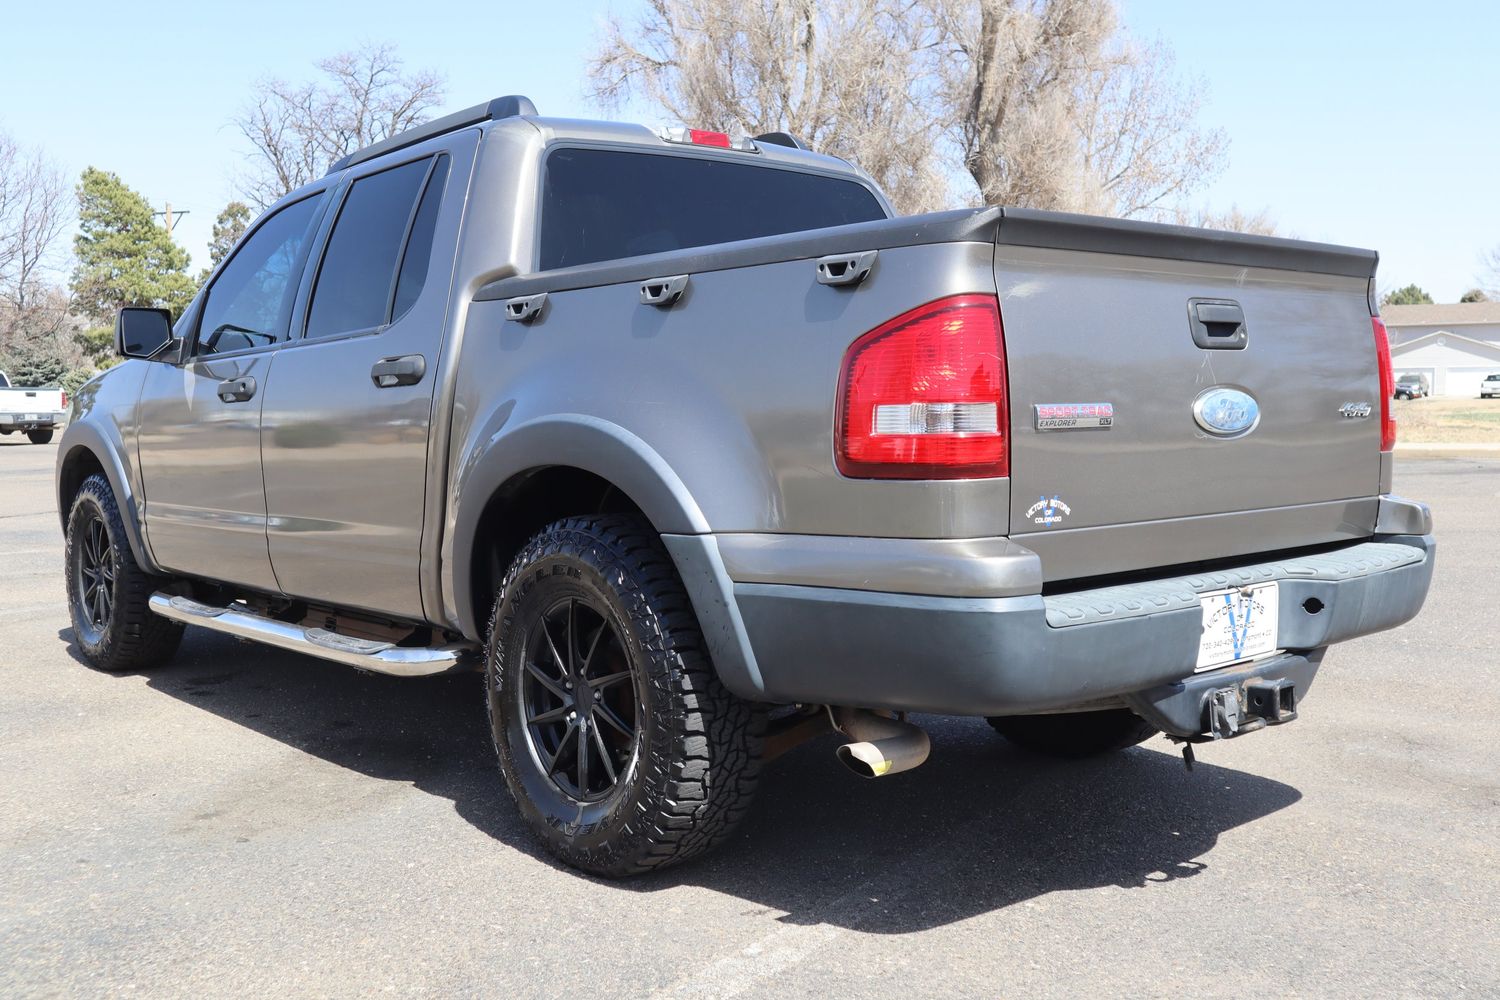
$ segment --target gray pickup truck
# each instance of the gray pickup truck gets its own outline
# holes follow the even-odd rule
[[[73,637],[100,670],[140,670],[170,657],[188,624],[379,672],[410,676],[480,668],[502,776],[522,815],[560,859],[591,872],[618,876],[666,866],[718,844],[747,809],[763,761],[816,734],[837,730],[839,757],[864,776],[892,775],[922,763],[929,741],[908,712],[984,716],[1003,737],[1035,752],[1078,756],[1125,748],[1161,731],[1185,749],[1293,720],[1330,644],[1407,622],[1423,604],[1435,560],[1428,509],[1393,495],[1390,353],[1372,296],[1376,254],[1341,247],[1000,207],[900,218],[862,172],[779,133],[755,137],[543,118],[526,99],[509,96],[357,151],[262,215],[174,325],[163,311],[125,309],[116,324],[121,363],[78,392],[56,464]]]

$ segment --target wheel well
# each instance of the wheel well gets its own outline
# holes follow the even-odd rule
[[[66,526],[72,502],[83,482],[91,475],[98,474],[108,478],[104,468],[97,456],[88,447],[80,446],[72,450],[65,461],[59,477],[58,486],[59,511],[62,522]]]
[[[526,541],[549,523],[571,516],[607,513],[631,513],[650,523],[638,505],[611,482],[595,474],[574,467],[552,466],[532,469],[512,477],[497,490],[484,509],[475,535],[469,582],[474,620],[481,628],[487,626],[498,588],[507,568]]]

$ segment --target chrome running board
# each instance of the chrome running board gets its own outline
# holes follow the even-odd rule
[[[338,634],[322,628],[309,628],[278,621],[255,613],[241,606],[218,607],[158,592],[149,597],[149,606],[153,612],[165,618],[375,672],[402,677],[424,676],[468,669],[463,657],[470,647],[455,644],[438,647],[402,647],[386,641],[364,639]]]

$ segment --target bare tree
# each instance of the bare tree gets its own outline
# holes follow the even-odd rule
[[[1480,277],[1482,290],[1488,294],[1491,298],[1500,299],[1500,245],[1480,255],[1481,270]]]
[[[1197,188],[1220,167],[1226,143],[1222,133],[1197,129],[1198,98],[1173,77],[1170,53],[1161,45],[1142,48],[1123,35],[1110,0],[852,0],[836,5],[803,0],[647,0],[636,23],[611,22],[588,71],[593,94],[605,107],[638,92],[683,121],[745,131],[786,130],[810,139],[816,148],[855,160],[887,188],[901,211],[918,211],[962,200],[1160,218],[1170,202]]]
[[[8,135],[0,132],[0,298],[15,312],[26,312],[44,284],[43,277],[55,259],[57,244],[70,218],[71,193],[61,170],[40,151],[23,149]]]
[[[1244,211],[1237,205],[1233,205],[1226,211],[1216,211],[1206,208],[1191,210],[1179,207],[1165,220],[1181,225],[1269,236],[1285,236],[1267,208],[1253,213]]]
[[[392,45],[367,45],[355,51],[338,54],[317,64],[322,80],[297,84],[266,78],[256,85],[252,99],[232,121],[254,148],[251,171],[240,181],[243,195],[262,209],[287,193],[323,175],[334,161],[353,151],[424,122],[443,97],[444,78],[428,70],[404,75],[402,62]]]
[[[1139,217],[1159,217],[1167,203],[1198,187],[1220,168],[1227,143],[1221,132],[1197,130],[1198,94],[1173,79],[1171,53],[1161,44],[1143,48],[1124,35],[1110,0],[928,0],[934,12],[936,71],[942,77],[948,133],[983,202]]]
[[[847,0],[838,4],[820,4],[812,0],[649,0],[633,23],[611,21],[587,71],[593,98],[605,108],[615,108],[636,93],[653,101],[675,120],[705,128],[750,135],[786,130],[821,151],[845,157],[872,175],[904,212],[941,208],[948,202],[947,183],[936,150],[937,131],[920,87],[924,21],[910,16],[914,4],[889,0]]]

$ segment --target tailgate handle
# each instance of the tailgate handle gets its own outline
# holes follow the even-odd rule
[[[649,279],[640,283],[639,292],[641,303],[662,308],[669,308],[680,300],[688,284],[689,274]]]
[[[816,262],[817,283],[832,286],[855,286],[861,283],[868,277],[878,254],[876,250],[825,256]]]
[[[1194,298],[1189,300],[1189,317],[1191,333],[1195,344],[1202,349],[1220,349],[1235,350],[1244,349],[1248,343],[1248,333],[1243,310],[1240,305],[1232,300]]]

